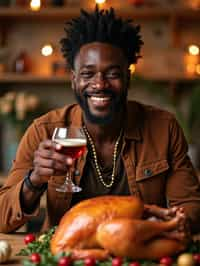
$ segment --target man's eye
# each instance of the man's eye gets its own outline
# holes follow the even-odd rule
[[[87,71],[83,72],[80,73],[83,78],[91,78],[93,76],[93,72],[89,71],[85,72]]]
[[[111,73],[107,73],[106,76],[107,78],[114,79],[122,77],[121,76],[120,72],[109,72]]]

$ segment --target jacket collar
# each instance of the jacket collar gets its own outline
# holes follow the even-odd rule
[[[142,130],[141,130],[143,119],[143,113],[141,109],[140,104],[134,101],[129,101],[131,102],[127,102],[127,118],[125,124],[125,138],[129,139],[133,139],[139,141],[143,140],[142,139]],[[71,113],[70,114],[70,121],[69,121],[71,126],[76,126],[81,127],[82,125],[82,118],[83,114],[82,110],[78,104],[74,104],[68,107],[66,111]]]
[[[69,119],[69,121],[66,121],[66,124],[70,124],[68,125],[73,126],[82,127],[82,117],[83,113],[82,110],[78,104],[73,104],[69,106],[68,106],[66,110],[65,117]]]
[[[128,101],[127,104],[127,117],[125,125],[125,138],[129,139],[133,139],[137,141],[141,141],[142,139],[142,132],[141,128],[142,128],[143,117],[143,113],[140,107],[140,104],[134,101]]]

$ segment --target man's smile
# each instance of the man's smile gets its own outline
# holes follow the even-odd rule
[[[88,102],[92,104],[95,107],[108,107],[106,106],[110,105],[111,101],[112,101],[112,97],[110,96],[103,96],[100,95],[96,96],[89,96],[88,98]]]
[[[84,96],[85,96],[88,102],[88,103],[91,107],[103,109],[108,107],[110,106],[112,102],[115,97],[114,93],[110,90],[109,91],[105,91],[91,92],[86,91]]]

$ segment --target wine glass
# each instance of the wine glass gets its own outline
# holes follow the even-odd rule
[[[61,147],[60,152],[65,154],[68,156],[72,157],[72,159],[76,159],[80,157],[84,152],[86,147],[87,141],[86,135],[81,127],[56,127],[54,130],[52,138],[53,141],[61,145]],[[72,180],[72,167],[69,166],[66,176],[65,181],[60,187],[56,188],[56,191],[63,192],[78,192],[82,190],[79,186],[75,185]]]

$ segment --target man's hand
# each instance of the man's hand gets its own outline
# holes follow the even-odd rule
[[[46,140],[41,142],[38,148],[39,149],[35,151],[34,155],[33,166],[34,164],[34,169],[31,175],[31,181],[34,185],[38,186],[43,184],[47,182],[51,175],[58,175],[65,174],[68,168],[68,166],[72,165],[73,161],[72,157],[68,157],[60,152],[62,146],[61,145],[56,143],[51,140]]]

